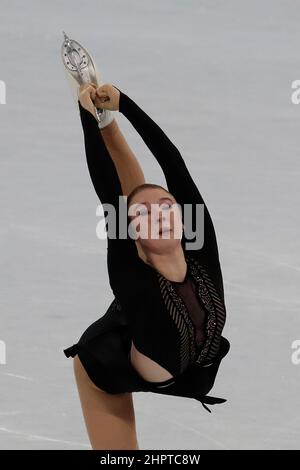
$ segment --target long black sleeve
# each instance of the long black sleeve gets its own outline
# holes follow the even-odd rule
[[[116,168],[104,141],[96,119],[90,112],[83,107],[79,101],[78,102],[84,137],[85,150],[88,169],[93,185],[101,203],[112,205],[115,210],[115,216],[116,238],[114,235],[110,236],[109,230],[107,231],[108,253],[110,259],[113,259],[114,270],[118,270],[122,266],[127,275],[131,266],[135,261],[137,254],[137,250],[135,245],[135,241],[128,236],[125,238],[118,238],[119,234],[119,219],[125,220],[125,225],[127,230],[127,215],[126,204],[123,200],[123,205],[119,206],[119,197],[123,195],[122,188]],[[106,224],[110,224],[108,214],[105,216]],[[104,206],[104,212],[106,211]]]
[[[96,192],[102,204],[108,203],[118,207],[119,197],[123,194],[120,181],[115,166],[106,146],[95,118],[90,112],[83,107],[79,101],[78,102],[82,126],[84,135],[84,139],[87,163],[90,176]]]
[[[167,183],[168,189],[183,209],[184,204],[191,204],[194,208],[196,204],[204,204],[204,246],[199,250],[202,255],[206,255],[211,262],[219,260],[217,242],[214,228],[212,220],[206,205],[180,153],[176,147],[158,125],[128,96],[116,87],[120,91],[119,110],[132,124],[155,157],[162,169]]]

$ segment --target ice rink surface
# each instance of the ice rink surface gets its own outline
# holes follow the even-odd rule
[[[217,234],[225,288],[227,320],[223,333],[231,342],[231,351],[222,363],[211,395],[227,398],[226,404],[211,406],[211,415],[196,400],[145,393],[133,394],[140,449],[300,449],[300,366],[291,362],[293,341],[300,340],[299,297],[300,266],[299,247],[300,106],[292,103],[292,82],[300,78],[300,0],[235,0],[91,1],[20,2],[1,0],[0,48],[1,54],[0,79],[6,84],[6,104],[0,104],[1,203],[1,314],[0,339],[6,347],[6,363],[0,364],[0,449],[90,449],[72,369],[72,360],[65,357],[62,350],[76,342],[88,325],[103,315],[113,298],[109,285],[106,264],[106,241],[96,238],[98,200],[87,172],[80,119],[65,77],[60,55],[62,30],[85,46],[93,55],[106,83],[112,83],[134,99],[163,129],[181,152],[210,210]],[[116,112],[116,119],[142,165],[148,182],[166,184],[163,174],[154,158],[132,126],[120,113]]]

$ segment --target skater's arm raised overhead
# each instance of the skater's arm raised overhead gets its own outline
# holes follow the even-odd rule
[[[134,240],[128,236],[125,238],[119,238],[119,223],[120,217],[119,198],[123,196],[121,185],[116,168],[106,146],[94,115],[81,104],[80,100],[78,100],[80,115],[83,131],[87,165],[92,182],[99,199],[102,204],[109,204],[115,208],[115,218],[116,236],[109,236],[109,231],[107,235],[109,250],[109,254],[119,260],[124,269],[132,264],[137,252]],[[108,219],[109,213],[105,217],[105,221],[110,225],[112,222]],[[123,200],[123,204],[120,206],[122,210],[126,210],[126,205]],[[83,100],[85,107],[87,103]],[[105,212],[107,207],[104,207]]]
[[[87,163],[90,176],[96,192],[102,204],[107,203],[114,205],[117,211],[119,200],[119,196],[123,195],[121,185],[116,168],[106,146],[100,130],[95,116],[94,105],[91,98],[95,91],[92,86],[87,86],[81,91],[78,102],[83,132]]]
[[[180,152],[163,131],[130,97],[118,89],[120,93],[119,104],[119,110],[132,124],[144,141],[162,168],[167,184],[169,190],[183,209],[184,204],[204,204],[204,245],[200,250],[202,255],[208,255],[212,261],[219,259],[216,236],[213,223],[206,205],[188,169]]]

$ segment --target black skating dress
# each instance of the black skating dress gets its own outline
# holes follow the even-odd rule
[[[185,204],[191,204],[193,217],[196,221],[196,204],[204,208],[204,243],[198,244],[186,238],[184,231],[181,240],[187,266],[185,279],[181,282],[169,280],[139,257],[134,239],[129,236],[123,238],[111,236],[107,227],[107,261],[109,280],[114,297],[105,314],[90,325],[74,345],[62,350],[67,357],[78,355],[92,381],[99,387],[109,393],[136,392],[142,391],[193,398],[201,402],[205,409],[212,412],[205,404],[224,403],[226,399],[207,395],[212,388],[221,362],[230,349],[230,343],[222,334],[226,316],[222,275],[214,226],[206,205],[179,151],[162,130],[129,96],[120,90],[119,110],[133,125],[157,160],[165,176],[168,189],[183,210]],[[112,205],[116,210],[117,227],[115,233],[119,233],[120,218],[125,216],[127,228],[129,221],[120,182],[115,166],[102,137],[96,118],[78,102],[88,168],[93,185],[101,203]],[[151,382],[144,379],[132,365],[129,359],[132,340],[138,350],[155,361],[171,373],[173,377],[165,381]],[[125,212],[121,210],[120,199],[124,202]]]

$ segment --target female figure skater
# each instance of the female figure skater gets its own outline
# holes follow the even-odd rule
[[[116,210],[116,236],[111,236],[107,230],[107,262],[110,285],[115,297],[104,316],[91,324],[75,344],[64,350],[65,355],[74,357],[74,371],[85,422],[93,449],[138,449],[132,393],[140,391],[195,398],[210,412],[206,404],[224,403],[225,399],[206,395],[213,386],[221,360],[228,353],[230,343],[222,334],[226,316],[222,276],[215,232],[207,207],[178,150],[158,125],[126,94],[111,84],[98,85],[89,83],[80,86],[78,99],[88,170],[97,195],[102,204],[111,204]],[[119,111],[130,121],[161,166],[166,179],[168,190],[159,185],[146,183],[142,169],[123,136],[114,117],[101,129],[95,108],[101,108],[108,112]],[[204,244],[197,249],[189,242],[189,249],[179,206],[183,209],[185,204],[191,204],[194,211],[198,203],[204,206]],[[126,238],[118,237],[120,220],[124,215],[120,209],[119,199],[127,195],[126,223],[133,228],[136,239],[128,234]],[[150,232],[149,226],[157,230],[154,238]]]

